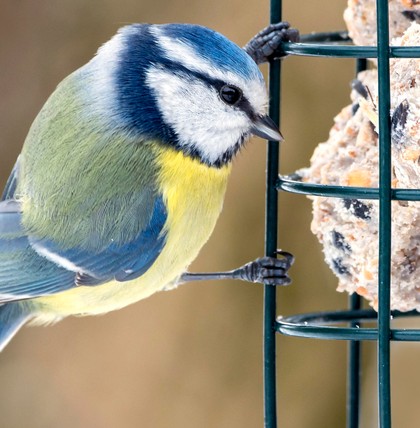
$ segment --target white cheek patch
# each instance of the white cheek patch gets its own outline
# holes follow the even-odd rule
[[[246,80],[239,75],[216,67],[208,60],[197,54],[193,47],[178,39],[175,39],[165,36],[164,31],[159,26],[153,26],[150,30],[155,37],[165,56],[169,59],[184,66],[188,69],[239,87],[244,91],[244,95],[259,114],[265,114],[267,107],[267,92],[263,81],[259,74],[255,73],[255,78],[251,80]]]
[[[198,151],[202,157],[211,163],[215,162],[236,145],[241,136],[248,131],[251,125],[247,115],[243,112],[226,105],[221,101],[216,91],[199,80],[194,78],[188,79],[153,66],[147,73],[146,83],[155,94],[159,109],[166,123],[170,125],[178,136],[180,144]]]

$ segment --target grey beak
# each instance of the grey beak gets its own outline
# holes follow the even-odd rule
[[[254,122],[254,123],[250,130],[252,134],[271,141],[280,141],[284,140],[284,139],[277,126],[272,119],[268,116],[259,116]]]

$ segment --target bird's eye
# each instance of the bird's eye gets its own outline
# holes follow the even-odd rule
[[[234,105],[238,103],[242,97],[242,91],[238,88],[234,86],[230,85],[224,85],[220,90],[219,94],[221,98],[226,104],[230,105]]]

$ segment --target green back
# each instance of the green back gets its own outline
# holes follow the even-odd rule
[[[156,192],[157,167],[155,162],[154,143],[133,138],[121,127],[106,118],[113,116],[98,113],[96,102],[87,91],[90,75],[81,69],[72,74],[61,83],[46,103],[31,127],[22,152],[17,196],[23,203],[23,223],[28,232],[41,238],[48,237],[69,248],[77,244],[87,249],[100,250],[108,246],[110,242],[123,243],[134,239],[149,221]]]

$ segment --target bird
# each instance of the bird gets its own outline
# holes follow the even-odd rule
[[[257,65],[276,56],[276,50],[282,41],[296,40],[297,32],[286,23],[275,24],[262,31],[243,49],[216,31],[199,25],[174,23],[170,24],[131,24],[123,27],[107,42],[100,47],[92,59],[63,80],[48,99],[31,126],[23,147],[4,189],[0,204],[0,351],[24,324],[44,325],[54,323],[66,317],[101,314],[122,308],[162,290],[174,288],[184,281],[228,277],[284,285],[291,282],[287,274],[294,257],[288,252],[281,252],[281,258],[265,257],[228,273],[202,274],[187,273],[187,269],[211,234],[221,211],[232,160],[252,135],[281,142],[282,136],[276,124],[267,114],[268,97],[264,79]]]

